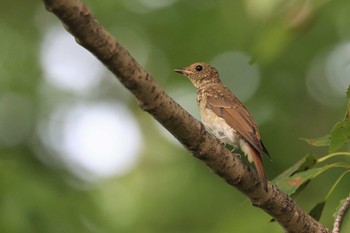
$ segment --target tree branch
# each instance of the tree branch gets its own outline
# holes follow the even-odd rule
[[[350,196],[348,197],[347,197],[344,203],[339,210],[338,214],[337,214],[333,228],[332,233],[339,233],[340,231],[340,227],[342,223],[344,216],[345,218],[346,213],[348,210],[350,206]]]
[[[146,70],[140,65],[135,60],[118,42],[115,38],[100,25],[85,4],[79,0],[43,0],[48,11],[52,12],[62,21],[66,28],[75,38],[77,42],[88,50],[113,72],[122,84],[133,93],[137,100],[141,109],[149,113],[180,141],[194,156],[203,162],[218,175],[222,177],[226,182],[235,187],[250,199],[253,205],[262,209],[273,217],[288,232],[303,232],[307,233],[318,232],[330,232],[327,228],[315,220],[299,207],[294,201],[275,186],[269,183],[269,192],[267,193],[261,188],[259,181],[254,170],[249,169],[240,159],[237,155],[233,154],[217,141],[218,140],[206,132],[205,127],[182,108],[162,90]]]

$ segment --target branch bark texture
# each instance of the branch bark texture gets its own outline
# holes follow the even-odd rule
[[[282,192],[275,186],[269,183],[269,190],[267,194],[261,187],[255,172],[242,163],[239,157],[228,150],[215,138],[205,131],[205,127],[182,108],[162,90],[151,76],[121,45],[114,37],[101,26],[84,3],[79,0],[43,0],[47,10],[55,14],[63,23],[65,27],[75,38],[77,42],[97,57],[119,80],[136,98],[141,109],[149,113],[180,141],[194,156],[203,162],[213,171],[231,185],[235,187],[249,198],[254,206],[259,207],[274,218],[287,232],[303,233],[330,232],[327,228],[315,220],[299,207],[289,196]]]
[[[339,210],[337,215],[335,221],[333,228],[332,233],[339,233],[340,231],[342,222],[350,206],[350,196],[348,197],[347,197],[344,203]]]

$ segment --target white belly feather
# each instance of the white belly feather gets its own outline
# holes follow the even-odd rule
[[[200,113],[202,122],[206,126],[207,130],[211,133],[222,142],[231,145],[236,148],[240,148],[248,158],[249,161],[252,162],[253,158],[251,154],[250,147],[246,141],[238,134],[236,130],[235,130],[226,123],[224,119],[218,116],[211,110],[207,108],[200,108]]]
[[[235,147],[239,147],[240,135],[232,128],[227,124],[223,118],[217,116],[214,112],[209,109],[205,108],[205,109],[200,111],[201,119],[204,125],[205,125],[209,132],[210,132],[221,141],[227,144],[229,144]]]

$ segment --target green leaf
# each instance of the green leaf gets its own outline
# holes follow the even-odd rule
[[[328,134],[322,137],[310,139],[304,138],[299,138],[302,140],[313,146],[320,147],[329,146],[330,144],[330,135]]]
[[[303,188],[307,185],[310,180],[314,178],[318,175],[330,168],[334,166],[332,165],[326,165],[326,166],[315,168],[309,169],[305,171],[296,173],[290,177],[289,177],[285,179],[279,179],[274,182],[281,190],[289,195],[291,195],[295,193],[299,188]]]
[[[347,106],[347,108],[344,120],[350,120],[350,101],[348,101]]]
[[[319,147],[328,146],[329,146],[329,152],[332,153],[336,151],[345,144],[349,142],[350,140],[350,84],[347,90],[346,95],[349,100],[347,104],[346,112],[345,116],[343,120],[335,124],[330,133],[330,135],[328,134],[322,137],[310,139],[304,138],[299,138],[302,140],[313,146]]]
[[[329,150],[331,154],[332,153],[336,151],[345,144],[349,142],[350,140],[350,120],[345,119],[345,120],[342,121],[337,123],[333,128],[331,131],[331,137]]]
[[[329,191],[324,201],[317,203],[314,207],[310,212],[309,214],[315,219],[318,220],[320,219],[325,205],[328,199],[339,183],[344,177],[346,174],[350,173],[350,169],[349,171],[346,171],[340,175]],[[340,210],[338,209],[342,206],[338,206],[337,212]],[[345,198],[344,200],[340,203],[344,203]]]
[[[317,160],[315,156],[310,154],[308,154],[282,173],[273,179],[272,182],[275,184],[281,180],[284,180],[288,178],[294,174],[301,171],[304,171],[310,168],[315,165]]]
[[[350,140],[350,100],[349,100],[347,104],[347,107],[345,116],[343,120],[335,124],[333,128],[330,133],[331,133],[329,151],[331,153],[336,151],[345,144],[349,142]],[[346,93],[347,98],[350,99],[350,91],[350,86],[349,86]]]
[[[320,220],[324,207],[326,203],[326,201],[322,201],[322,202],[317,203],[314,207],[309,213],[314,219],[318,221],[319,220]]]

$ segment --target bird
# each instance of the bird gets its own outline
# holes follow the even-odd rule
[[[248,159],[249,163],[254,163],[256,169],[263,189],[267,192],[268,188],[267,182],[264,171],[262,161],[262,155],[270,156],[269,153],[263,143],[256,123],[247,109],[242,103],[222,82],[216,69],[210,65],[202,62],[198,62],[183,68],[174,69],[175,72],[182,74],[188,77],[197,90],[197,101],[202,122],[210,133],[214,135],[222,143],[231,145],[234,148],[239,148]]]

